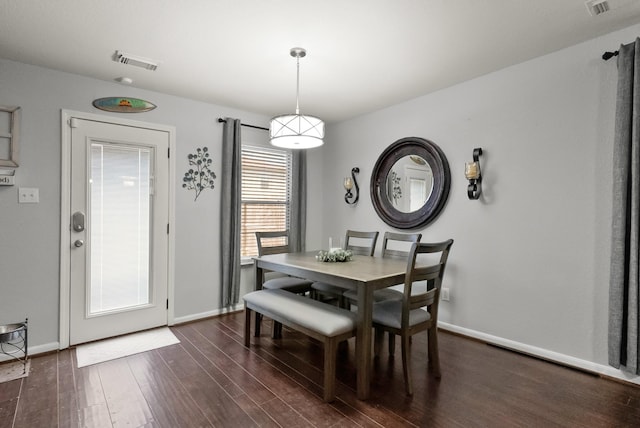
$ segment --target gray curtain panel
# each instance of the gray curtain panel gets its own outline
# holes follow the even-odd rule
[[[613,208],[611,265],[609,299],[609,339],[608,353],[610,365],[634,374],[640,374],[639,312],[640,308],[639,294],[640,206],[640,38],[633,43],[620,47],[618,58],[618,78],[613,167]]]
[[[305,250],[306,246],[306,219],[307,191],[306,152],[303,150],[293,150],[292,155],[292,178],[291,195],[290,218],[290,231],[289,238],[291,251],[296,252]]]
[[[223,129],[222,155],[221,200],[220,262],[221,266],[221,302],[223,307],[229,307],[239,302],[240,276],[241,266],[240,245],[241,223],[241,123],[239,119],[226,118]]]

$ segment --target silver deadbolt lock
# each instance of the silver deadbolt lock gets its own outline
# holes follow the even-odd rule
[[[72,216],[72,226],[73,230],[77,232],[81,232],[85,230],[85,214],[79,211],[75,212]]]

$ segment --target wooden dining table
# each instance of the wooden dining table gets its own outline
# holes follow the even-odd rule
[[[372,361],[372,323],[373,291],[397,284],[403,283],[407,265],[406,259],[390,257],[375,257],[354,255],[352,260],[347,262],[324,262],[316,260],[317,250],[308,252],[274,254],[254,258],[256,289],[262,288],[263,270],[275,271],[302,278],[331,284],[357,291],[357,323],[356,346],[357,368],[357,395],[359,399],[369,399]]]

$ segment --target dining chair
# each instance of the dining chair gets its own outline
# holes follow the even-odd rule
[[[355,255],[373,256],[379,234],[379,231],[367,232],[362,231],[346,230],[344,249],[349,250]],[[329,301],[336,300],[339,307],[347,307],[343,295],[346,290],[345,288],[322,282],[315,282],[311,285],[312,291],[311,296],[317,300]]]
[[[438,306],[442,281],[453,239],[438,243],[414,243],[409,253],[405,278],[403,295],[401,300],[390,300],[374,303],[372,315],[372,324],[375,330],[374,338],[374,356],[379,357],[384,330],[401,337],[402,359],[405,388],[408,395],[413,395],[412,380],[412,373],[410,353],[411,347],[411,336],[426,329],[428,336],[428,367],[437,379],[441,377],[437,336],[437,326]],[[436,264],[417,265],[418,256],[424,254],[439,255],[439,260]],[[413,292],[413,285],[418,281],[426,281],[428,285],[422,292]]]
[[[255,232],[259,256],[284,253],[290,252],[289,239],[289,231],[267,231],[265,232]],[[299,294],[304,294],[310,291],[312,282],[308,280],[290,276],[276,272],[268,272],[264,274],[262,288],[269,289],[281,289]]]
[[[382,257],[393,257],[407,259],[409,255],[410,248],[413,243],[420,242],[422,235],[421,233],[415,233],[405,234],[393,232],[386,232],[383,238],[382,251]],[[403,294],[404,284],[399,284],[382,289],[374,291],[373,298],[374,302],[379,302],[387,300],[401,300]],[[346,290],[343,294],[345,308],[352,308],[357,302],[357,290]],[[393,356],[395,349],[395,335],[389,332],[388,343],[389,354]]]
[[[408,258],[410,248],[412,243],[420,242],[422,235],[421,233],[414,233],[406,234],[391,232],[385,232],[383,239],[382,250],[382,257]],[[403,284],[394,286],[374,291],[374,302],[390,299],[400,300],[402,298]],[[345,290],[343,296],[348,304],[355,304],[357,301],[357,290]]]
[[[287,275],[282,273],[277,272],[263,271],[262,286],[263,289],[279,289],[294,293],[303,295],[311,291],[311,287],[312,281]],[[255,232],[259,256],[286,253],[290,252],[289,237],[289,230],[283,231],[271,231]],[[274,322],[272,335],[274,339],[282,336],[282,327],[280,323]],[[256,316],[256,328],[259,332],[259,324],[261,321],[262,316]]]

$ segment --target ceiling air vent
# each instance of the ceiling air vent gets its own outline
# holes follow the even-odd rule
[[[120,51],[116,51],[115,60],[118,62],[143,68],[152,71],[156,70],[158,66],[158,62],[145,58],[125,53]]]
[[[584,2],[591,16],[596,16],[604,13],[610,10],[609,3],[607,0],[591,0]]]

